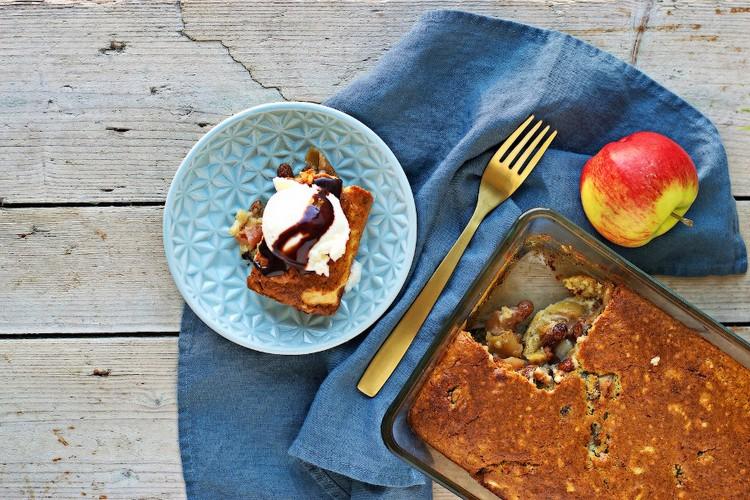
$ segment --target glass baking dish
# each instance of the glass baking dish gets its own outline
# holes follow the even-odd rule
[[[625,285],[698,333],[750,370],[750,344],[687,302],[672,291],[621,257],[561,215],[549,209],[533,209],[522,215],[510,230],[507,237],[465,295],[442,331],[437,336],[386,413],[382,426],[383,440],[392,452],[456,494],[468,498],[493,499],[498,498],[474,480],[467,472],[422,441],[411,430],[407,421],[407,415],[419,389],[448,344],[461,329],[474,318],[482,318],[497,306],[517,303],[523,299],[531,300],[538,308],[544,307],[569,295],[558,278],[580,273]]]

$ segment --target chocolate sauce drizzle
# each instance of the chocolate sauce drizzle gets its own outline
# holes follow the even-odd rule
[[[271,252],[264,239],[263,239],[258,246],[258,251],[260,258],[256,257],[253,261],[254,264],[262,274],[270,277],[282,274],[288,269],[287,263]]]
[[[260,263],[256,258],[255,264],[263,275],[274,276],[284,273],[291,266],[304,271],[309,259],[309,251],[319,240],[332,224],[334,219],[334,212],[332,203],[326,197],[328,193],[327,184],[336,189],[335,183],[327,181],[338,181],[338,193],[342,192],[340,179],[330,178],[319,178],[314,181],[321,189],[313,195],[313,203],[306,208],[301,219],[279,235],[279,236],[270,249],[264,239],[259,245],[258,250],[262,258]],[[326,179],[326,186],[322,186],[316,181]]]
[[[343,184],[341,179],[337,177],[329,177],[321,176],[314,179],[313,183],[319,187],[324,190],[333,195],[340,200]]]

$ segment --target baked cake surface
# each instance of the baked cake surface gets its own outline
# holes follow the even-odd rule
[[[275,275],[264,275],[256,266],[252,266],[251,271],[247,279],[247,286],[254,291],[307,313],[326,315],[333,315],[338,308],[354,261],[373,201],[372,195],[366,190],[358,186],[348,186],[342,189],[340,200],[343,211],[349,223],[350,232],[344,256],[329,263],[329,276],[308,272],[300,272],[297,268],[291,267],[281,274]]]
[[[576,368],[553,387],[539,388],[508,364],[495,360],[486,348],[465,331],[458,334],[423,385],[409,413],[409,423],[418,436],[467,471],[488,489],[502,498],[747,498],[750,491],[750,372],[700,336],[627,288],[615,287],[603,311],[576,350]]]

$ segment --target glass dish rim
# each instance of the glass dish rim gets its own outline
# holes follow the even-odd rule
[[[664,284],[658,281],[558,212],[549,208],[533,208],[521,214],[511,227],[499,247],[492,253],[485,267],[473,281],[442,328],[435,336],[416,366],[386,411],[381,424],[381,436],[387,448],[394,454],[456,495],[471,498],[471,493],[427,464],[424,463],[399,445],[393,434],[394,425],[404,403],[409,394],[442,345],[444,339],[453,332],[457,323],[465,313],[467,304],[473,298],[471,293],[479,284],[497,271],[490,265],[509,252],[525,229],[536,219],[545,218],[561,226],[580,239],[601,256],[625,268],[646,286],[669,299],[682,310],[694,318],[715,328],[750,351],[750,342],[746,340],[692,304]]]

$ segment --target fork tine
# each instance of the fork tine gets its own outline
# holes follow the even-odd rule
[[[541,125],[543,121],[539,120],[535,125],[518,143],[508,155],[503,159],[502,163],[507,166],[510,166],[513,161],[526,144],[534,135]]]
[[[519,173],[520,180],[522,183],[525,179],[531,172],[537,164],[557,134],[557,130],[553,130],[549,137],[545,141],[534,156],[531,159],[526,167],[520,175]]]
[[[509,166],[511,171],[518,173],[524,164],[529,155],[532,153],[541,140],[547,133],[551,127],[548,124],[534,139],[530,145],[526,148],[521,155],[513,164]]]
[[[495,153],[490,161],[495,161],[499,162],[501,158],[527,126],[534,118],[534,115],[532,114],[505,140],[499,149]]]

